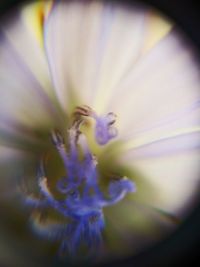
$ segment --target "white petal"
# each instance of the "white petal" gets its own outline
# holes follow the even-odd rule
[[[38,81],[43,89],[49,96],[53,96],[53,91],[51,87],[49,75],[48,65],[46,59],[41,38],[38,37],[39,33],[37,32],[42,32],[42,24],[38,30],[35,24],[40,20],[39,15],[34,14],[34,6],[28,4],[18,15],[17,13],[16,17],[11,19],[9,25],[4,25],[3,29],[2,29],[6,37],[10,43],[14,48],[24,62]],[[32,15],[32,21],[30,18]]]
[[[128,143],[124,145],[124,158],[133,159],[145,158],[158,157],[162,157],[166,156],[179,154],[186,151],[195,150],[200,148],[200,127],[189,129],[184,129],[186,130],[179,133],[175,131],[174,135],[170,134],[166,134],[159,137],[157,136],[148,140],[141,136],[141,137],[132,142]]]
[[[110,104],[110,109],[118,115],[119,127],[119,131],[123,138],[134,138],[134,134],[154,129],[161,126],[165,125],[174,121],[178,122],[181,118],[191,112],[196,108],[195,114],[193,120],[194,124],[200,122],[196,120],[200,112],[198,109],[200,96],[199,91],[199,84],[200,80],[199,71],[199,66],[196,64],[192,46],[186,43],[173,31],[155,46],[142,58],[137,63],[129,74],[120,85],[116,88],[115,97]],[[176,126],[179,130],[179,125]]]
[[[200,129],[199,125],[200,119],[200,96],[199,89],[200,79],[199,72],[200,68],[195,59],[195,53],[191,44],[174,31],[171,32],[139,60],[131,72],[116,89],[116,98],[111,104],[112,110],[118,115],[120,136],[126,143],[121,158],[122,162],[130,165],[135,168],[145,177],[155,190],[155,194],[153,198],[150,196],[148,200],[149,204],[175,214],[180,213],[188,214],[189,207],[192,203],[199,181],[199,163]]]
[[[45,32],[45,41],[49,63],[57,95],[64,109],[67,110],[69,105],[73,100],[72,96],[79,99],[82,103],[87,104],[93,107],[98,111],[102,111],[102,103],[111,98],[109,90],[113,88],[123,76],[133,65],[140,55],[142,49],[145,26],[145,12],[140,10],[133,11],[129,11],[124,8],[105,3],[94,1],[89,4],[77,2],[69,3],[60,3],[55,6],[46,23]]]
[[[200,163],[198,151],[190,151],[192,152],[183,153],[178,155],[145,160],[135,160],[133,163],[134,167],[142,173],[146,178],[151,185],[155,193],[153,197],[150,193],[147,197],[148,204],[153,206],[164,210],[173,214],[179,214],[182,216],[188,214],[189,210],[194,202],[195,195],[198,191],[199,177],[199,163]],[[138,190],[139,193],[139,187]]]
[[[48,74],[47,61],[45,64],[44,54],[39,46],[27,28],[22,18],[22,14],[17,14],[13,20],[9,21],[9,25],[5,21],[5,25],[1,31],[0,54],[0,78],[1,82],[0,89],[0,117],[1,127],[6,124],[6,119],[9,124],[11,122],[16,123],[18,122],[28,126],[38,125],[38,127],[48,125],[56,115],[56,111],[51,102],[50,97],[50,90],[48,90],[50,82]]]

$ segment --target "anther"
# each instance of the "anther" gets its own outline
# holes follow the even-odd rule
[[[117,116],[115,116],[117,115],[112,112],[110,112],[107,114],[108,124],[109,126],[113,125],[116,121]]]
[[[56,147],[60,146],[64,145],[64,140],[62,136],[58,130],[53,130],[51,134],[52,143],[56,146],[58,146]]]
[[[92,112],[93,113],[92,109],[88,106],[86,105],[82,105],[84,106],[79,107],[81,106],[76,107],[74,114],[77,115],[87,116],[91,116]]]

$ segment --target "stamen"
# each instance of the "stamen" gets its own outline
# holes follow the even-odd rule
[[[114,112],[110,112],[107,114],[108,124],[109,125],[113,125],[115,122],[117,117],[116,114],[112,113]]]
[[[78,116],[88,116],[92,118],[96,121],[95,132],[95,138],[97,142],[99,145],[103,145],[107,144],[110,140],[116,137],[118,133],[117,130],[113,125],[114,124],[116,120],[116,116],[113,112],[109,112],[106,116],[98,116],[90,107],[86,106],[76,107],[75,114]]]
[[[57,200],[51,192],[48,186],[48,180],[45,174],[43,163],[41,160],[37,175],[39,188],[44,200],[42,201],[38,200],[37,205],[45,203],[47,207],[51,207],[59,212],[64,216],[69,218],[73,221],[67,225],[62,238],[60,250],[63,251],[67,249],[71,254],[75,256],[78,249],[82,242],[86,244],[90,250],[96,249],[96,252],[102,243],[102,232],[105,226],[103,211],[103,207],[115,204],[121,200],[128,192],[135,192],[135,185],[131,180],[126,177],[117,179],[111,181],[108,187],[109,197],[105,197],[99,186],[99,176],[97,167],[98,161],[94,154],[90,150],[87,140],[86,135],[80,130],[81,126],[85,121],[85,117],[90,117],[94,119],[96,123],[95,128],[95,137],[98,144],[102,145],[106,144],[113,138],[117,136],[117,129],[113,126],[116,120],[116,115],[111,112],[104,116],[99,116],[88,106],[76,107],[74,114],[75,118],[67,133],[69,148],[67,152],[63,136],[58,130],[52,131],[51,135],[52,141],[55,147],[63,161],[66,173],[66,176],[62,177],[58,180],[56,185],[59,192],[65,195],[65,200]],[[79,159],[80,149],[83,155],[82,160]]]
[[[47,197],[49,199],[53,199],[53,197],[50,191],[49,190],[47,183],[47,179],[46,177],[42,177],[39,181],[39,184],[38,182],[41,191],[43,195]]]
[[[56,147],[60,155],[66,169],[68,168],[68,157],[66,152],[66,148],[64,142],[64,140],[62,136],[58,130],[54,130],[53,132],[52,130],[51,136],[52,142]]]
[[[79,107],[76,107],[74,114],[77,115],[78,115],[81,116],[79,115],[86,116],[91,116],[92,112],[93,113],[92,109],[88,106],[86,105],[81,106],[83,107],[77,106]]]

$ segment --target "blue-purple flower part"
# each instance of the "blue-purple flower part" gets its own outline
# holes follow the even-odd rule
[[[56,148],[64,164],[66,175],[58,179],[56,186],[58,191],[66,197],[61,200],[56,198],[51,192],[48,186],[48,179],[45,174],[43,161],[41,161],[38,170],[38,183],[42,197],[39,201],[28,196],[25,202],[36,207],[41,207],[52,208],[66,218],[70,219],[70,223],[66,223],[66,228],[61,225],[60,231],[62,231],[61,239],[60,252],[67,251],[71,256],[75,256],[77,251],[83,246],[87,247],[89,253],[97,253],[103,244],[102,234],[106,224],[104,217],[103,208],[117,203],[123,199],[127,193],[136,191],[135,183],[126,177],[111,178],[106,191],[102,190],[99,182],[98,161],[96,157],[91,153],[86,136],[81,130],[81,125],[85,122],[85,114],[79,110],[83,109],[79,107],[76,111],[75,119],[68,131],[67,137],[68,143],[68,150],[61,133],[57,130],[51,131],[52,142]],[[111,112],[106,116],[101,118],[95,116],[96,120],[96,141],[101,144],[106,143],[109,139],[107,131],[110,125],[114,124]],[[80,150],[82,153],[82,159],[80,159]],[[104,139],[104,142],[97,141]],[[97,131],[98,126],[101,130]],[[102,139],[100,133],[102,133]]]

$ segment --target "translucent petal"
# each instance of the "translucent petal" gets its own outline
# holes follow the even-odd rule
[[[167,123],[181,117],[191,111],[196,105],[196,111],[199,105],[199,67],[195,61],[195,55],[193,52],[193,47],[177,35],[176,31],[172,31],[164,38],[145,55],[141,58],[130,72],[117,87],[115,93],[115,101],[110,102],[109,108],[118,115],[119,126],[119,131],[121,138],[125,137],[134,138],[134,132],[147,131],[158,126],[158,125]],[[194,118],[195,123],[198,124],[197,115],[200,111],[198,110]]]
[[[150,182],[155,192],[153,197],[149,195],[147,202],[155,207],[159,208],[171,213],[178,214],[182,216],[186,214],[193,202],[199,186],[199,151],[188,151],[185,153],[180,153],[176,155],[171,155],[167,157],[151,158],[140,160],[134,160],[133,164],[135,168],[148,178],[149,184]]]
[[[11,27],[8,25],[2,28],[0,34],[1,38],[0,49],[0,68],[1,90],[0,108],[1,126],[6,125],[7,123],[16,125],[18,123],[28,126],[38,125],[47,125],[52,121],[52,117],[56,117],[56,111],[50,99],[50,95],[53,96],[50,86],[50,81],[48,73],[47,63],[45,61],[44,54],[41,48],[28,28],[20,12],[11,20],[15,26]]]
[[[140,55],[143,43],[143,34],[145,30],[145,12],[141,13],[139,8],[135,11],[133,10],[129,11],[124,8],[94,1],[91,3],[84,3],[77,2],[56,4],[45,25],[45,45],[52,75],[57,95],[63,108],[67,110],[73,96],[76,100],[80,97],[82,103],[94,106],[96,111],[102,111],[102,105],[107,98],[110,98],[110,88],[114,87],[123,76],[133,65]]]
[[[116,95],[115,99],[110,106],[111,110],[118,115],[118,120],[119,136],[125,141],[124,150],[121,154],[122,162],[138,170],[152,185],[155,190],[155,198],[149,197],[148,202],[164,210],[171,212],[186,212],[188,206],[196,192],[198,184],[198,176],[200,136],[199,120],[200,116],[199,101],[199,84],[200,80],[199,73],[199,66],[195,56],[194,49],[190,43],[185,40],[174,29],[170,33],[144,55],[116,89]]]
[[[43,89],[49,96],[53,96],[53,91],[50,82],[48,66],[45,55],[43,47],[42,30],[42,18],[43,14],[42,3],[38,1],[38,7],[36,4],[27,6],[20,12],[14,16],[11,20],[13,24],[12,27],[6,24],[2,29],[6,37],[16,51],[24,62],[38,81]],[[31,56],[34,55],[34,57]]]

